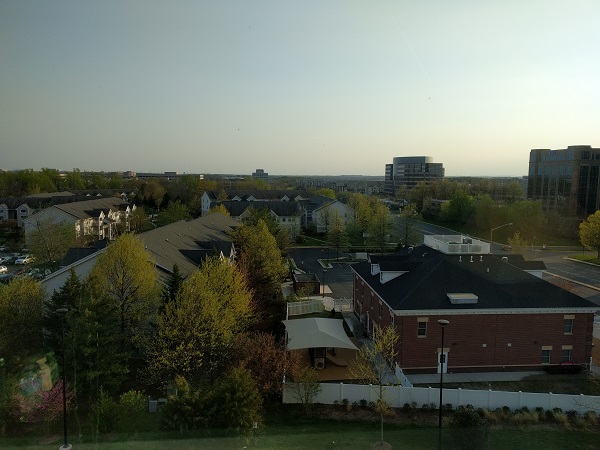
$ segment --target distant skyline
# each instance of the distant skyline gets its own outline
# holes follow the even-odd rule
[[[2,0],[0,10],[0,169],[48,168],[67,170],[250,174],[260,167],[272,175],[381,175],[394,157],[424,155],[444,164],[446,176],[526,176],[530,149],[536,148],[562,149],[570,145],[600,146],[600,85],[597,81],[600,4],[597,0],[549,1],[426,0],[417,2],[339,0],[292,2],[280,1],[194,1],[112,0],[80,1]]]

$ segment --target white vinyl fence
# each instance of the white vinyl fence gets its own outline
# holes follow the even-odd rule
[[[452,405],[455,410],[459,406],[469,404],[476,408],[482,408],[492,410],[506,406],[513,410],[526,407],[532,410],[538,407],[548,410],[560,407],[564,412],[572,410],[582,414],[592,410],[600,414],[600,396],[573,395],[545,393],[512,392],[485,390],[468,390],[460,389],[443,389],[443,403]],[[313,401],[314,403],[329,404],[342,403],[345,399],[350,403],[362,401],[373,402],[378,399],[378,386],[337,383],[321,383],[321,391]],[[384,398],[393,407],[398,408],[406,404],[415,404],[417,408],[427,405],[439,408],[439,388],[426,388],[395,386],[386,386],[384,392]],[[299,403],[290,386],[287,382],[284,386],[283,403]]]
[[[314,313],[319,313],[325,310],[330,311],[334,307],[337,312],[349,312],[353,311],[352,300],[344,299],[334,299],[327,297],[324,298],[314,299],[303,301],[287,303],[287,317],[298,315],[302,315]]]

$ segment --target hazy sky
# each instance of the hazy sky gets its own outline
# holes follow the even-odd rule
[[[259,167],[272,174],[350,174],[381,175],[395,156],[427,155],[444,164],[447,176],[472,175],[526,175],[530,148],[561,148],[582,143],[600,147],[600,2],[596,0],[446,0],[384,1],[318,0],[157,1],[143,0],[0,0],[0,169],[49,168],[68,170],[142,171],[249,174]]]

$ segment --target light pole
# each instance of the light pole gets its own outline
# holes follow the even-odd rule
[[[439,355],[440,369],[440,377],[439,400],[439,410],[438,433],[438,448],[441,449],[442,447],[442,419],[443,397],[443,381],[444,365],[446,361],[444,349],[444,336],[445,326],[449,324],[448,320],[439,319],[438,323],[441,327],[442,331],[441,340],[441,346]]]
[[[504,224],[494,228],[491,228],[490,233],[490,244],[494,243],[493,242],[492,238],[493,234],[493,231],[506,226],[510,226],[514,224],[512,223],[507,223],[505,224]]]
[[[72,446],[67,442],[67,413],[66,390],[66,384],[65,341],[65,333],[64,322],[66,313],[68,312],[68,308],[60,308],[55,311],[60,315],[61,319],[62,339],[62,378],[63,416],[64,444],[58,450],[71,450]]]
[[[326,269],[323,269],[323,273],[322,290],[322,296],[324,299],[325,295],[325,279]]]

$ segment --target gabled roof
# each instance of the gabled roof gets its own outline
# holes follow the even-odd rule
[[[264,208],[268,209],[276,215],[280,217],[288,217],[300,214],[301,210],[300,204],[295,201],[262,201],[258,202],[254,201],[223,201],[218,203],[225,207],[232,217],[240,217],[247,209],[251,207],[257,210]]]
[[[298,190],[226,190],[227,196],[227,200],[231,200],[235,197],[239,197],[243,201],[251,197],[258,200],[270,200],[279,201],[285,197],[292,201],[298,197],[305,199],[312,197],[306,191]],[[209,198],[216,200],[218,195],[218,191],[205,191]]]
[[[78,219],[96,218],[100,216],[100,212],[106,212],[109,210],[121,210],[126,209],[129,205],[129,203],[119,198],[113,197],[106,198],[99,198],[91,200],[81,201],[56,205],[54,207]]]
[[[493,255],[446,255],[422,244],[411,251],[406,249],[399,253],[383,257],[371,257],[371,262],[363,262],[351,266],[353,271],[368,284],[387,305],[396,311],[407,310],[483,310],[549,308],[576,308],[599,309],[593,303],[530,274],[507,261]],[[384,267],[392,263],[394,257],[396,262],[394,266],[408,268],[412,265],[412,269],[402,275],[381,284],[379,274],[371,275],[371,264],[379,260]],[[454,293],[471,293],[478,297],[477,303],[453,305],[447,296]]]
[[[228,257],[232,250],[233,243],[229,233],[233,228],[240,226],[238,222],[231,218],[219,213],[213,213],[193,220],[175,222],[140,234],[139,238],[144,242],[146,249],[150,254],[154,263],[164,269],[165,273],[170,272],[176,263],[183,276],[188,276],[200,265],[203,259],[210,255],[221,252]]]

